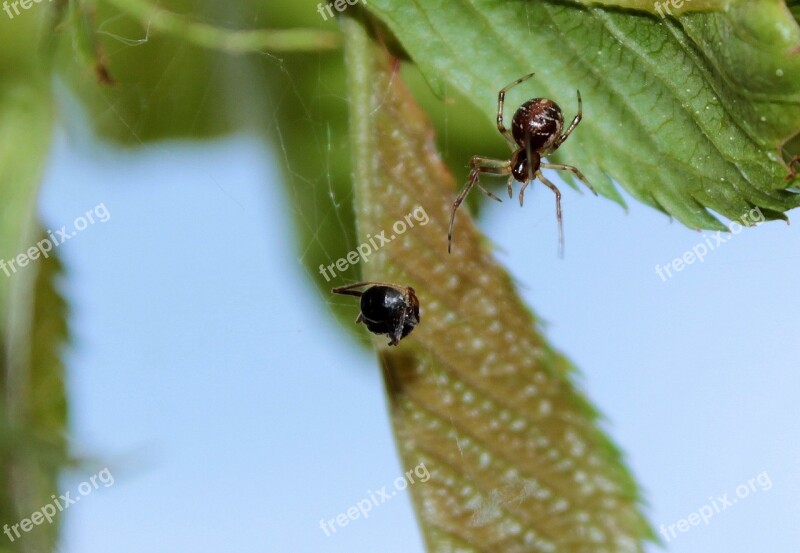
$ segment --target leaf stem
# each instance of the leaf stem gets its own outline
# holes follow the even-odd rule
[[[186,17],[155,6],[144,0],[104,0],[109,4],[137,19],[149,29],[175,35],[201,47],[237,54],[265,51],[272,52],[302,52],[337,49],[340,45],[341,39],[339,33],[308,28],[238,30],[222,28],[194,21]]]
[[[342,28],[345,38],[345,60],[347,76],[347,86],[350,102],[350,129],[356,213],[362,213],[361,204],[366,196],[372,179],[369,161],[372,155],[372,136],[369,116],[372,109],[372,60],[370,39],[362,22],[346,15],[342,20]],[[357,229],[359,217],[356,222]]]

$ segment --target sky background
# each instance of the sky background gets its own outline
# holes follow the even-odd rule
[[[95,459],[96,470],[80,471],[62,481],[63,494],[106,466],[114,476],[114,485],[97,490],[66,511],[63,551],[70,553],[139,553],[143,551],[334,552],[372,551],[422,553],[423,545],[406,490],[328,538],[318,526],[404,474],[394,444],[377,360],[351,337],[363,329],[338,325],[328,310],[332,299],[317,292],[303,266],[293,237],[292,215],[270,145],[243,135],[207,143],[162,143],[135,150],[121,150],[97,143],[80,124],[59,129],[43,187],[40,212],[51,229],[62,227],[102,202],[112,217],[91,226],[58,249],[67,269],[61,287],[70,300],[73,341],[66,353],[75,452]],[[538,184],[527,190],[525,207],[486,201],[480,225],[517,281],[524,299],[547,324],[547,337],[581,369],[580,386],[607,417],[604,425],[622,449],[648,500],[647,515],[656,528],[677,522],[765,471],[772,488],[759,490],[666,544],[673,552],[798,553],[800,530],[800,433],[797,401],[800,300],[791,283],[800,270],[799,224],[771,223],[735,236],[664,283],[654,272],[705,239],[628,197],[629,213],[612,202],[564,187],[565,259],[559,259],[552,193]]]

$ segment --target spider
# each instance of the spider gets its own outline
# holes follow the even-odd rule
[[[380,335],[384,334],[390,337],[389,346],[397,346],[400,340],[408,335],[420,321],[419,310],[419,302],[413,288],[400,286],[393,284],[374,282],[361,282],[355,284],[331,289],[332,293],[355,296],[360,298],[360,312],[355,323],[364,323],[371,332]],[[365,291],[353,290],[364,286],[370,286]]]
[[[547,168],[571,171],[596,194],[595,190],[583,174],[575,166],[543,162],[542,158],[554,152],[568,137],[582,119],[582,100],[578,89],[578,112],[565,132],[562,133],[564,121],[562,110],[554,101],[544,98],[533,98],[521,105],[513,115],[511,132],[504,127],[503,116],[505,94],[512,88],[532,77],[532,73],[518,79],[501,89],[498,94],[497,115],[497,128],[508,144],[512,152],[510,160],[498,160],[474,155],[469,162],[470,172],[467,182],[453,203],[448,234],[448,254],[451,250],[452,236],[456,212],[466,196],[474,185],[495,201],[503,201],[481,185],[478,180],[481,173],[492,175],[508,175],[507,190],[510,199],[513,193],[512,182],[517,181],[523,183],[518,196],[522,207],[525,188],[537,178],[555,193],[557,217],[559,228],[559,249],[563,254],[563,228],[559,189],[542,174],[541,168]]]

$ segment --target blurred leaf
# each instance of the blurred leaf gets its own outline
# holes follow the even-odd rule
[[[653,535],[638,510],[640,497],[619,453],[598,427],[597,414],[572,382],[575,373],[567,360],[545,343],[530,312],[524,308],[510,280],[483,243],[466,212],[458,220],[458,255],[446,255],[447,222],[456,184],[437,153],[430,123],[407,91],[389,56],[371,42],[359,21],[345,19],[346,59],[349,75],[356,211],[359,234],[375,228],[391,229],[418,205],[429,215],[378,251],[368,264],[362,264],[363,278],[414,286],[421,303],[421,324],[397,348],[386,348],[387,337],[377,337],[397,440],[406,469],[424,463],[431,477],[410,487],[429,551],[501,551],[505,553],[528,551],[643,551],[643,541]]]
[[[139,14],[129,14],[106,2],[96,4],[81,1],[78,13],[61,26],[58,53],[58,68],[88,110],[96,131],[104,137],[127,144],[138,144],[165,138],[206,138],[243,129],[257,129],[264,119],[264,109],[258,104],[259,90],[264,85],[255,78],[253,70],[261,56],[276,60],[267,53],[256,56],[234,56],[187,43],[185,37],[160,33],[141,23]],[[192,2],[174,0],[160,3],[161,8],[176,12],[194,9],[195,18],[213,20],[220,13],[240,24],[241,13],[226,6],[208,3],[199,6]],[[93,68],[101,63],[113,80],[111,85],[99,80]],[[86,57],[97,57],[94,63],[87,62]]]
[[[0,259],[10,260],[28,244],[26,232],[32,232],[38,186],[49,145],[53,122],[52,103],[45,63],[39,55],[41,49],[38,40],[39,29],[36,18],[18,16],[16,20],[0,20],[0,32],[4,38],[3,46],[0,50]],[[0,268],[0,314],[8,313],[11,282]],[[0,316],[0,329],[5,330],[6,316]],[[17,65],[11,58],[18,54],[21,59]]]
[[[267,130],[281,166],[295,224],[294,239],[297,245],[299,263],[303,265],[324,299],[328,297],[330,288],[355,279],[359,272],[357,267],[349,266],[343,270],[325,271],[326,278],[319,269],[334,264],[367,239],[365,234],[356,234],[352,204],[352,174],[350,162],[350,140],[348,134],[348,109],[342,55],[333,55],[304,56],[294,54],[285,56],[282,67],[269,70],[266,78],[274,104],[274,116]],[[345,312],[341,306],[334,304],[334,312],[341,317]]]
[[[335,48],[340,39],[335,29],[321,29],[311,25],[301,28],[281,28],[278,23],[264,17],[265,4],[253,0],[234,4],[211,2],[200,3],[177,0],[156,3],[145,0],[103,0],[98,2],[71,2],[70,18],[60,28],[59,67],[71,86],[82,98],[99,133],[105,137],[128,144],[137,144],[165,138],[206,138],[241,130],[259,131],[268,125],[270,113],[265,108],[263,68],[269,66],[282,67],[281,55],[287,51],[319,50]],[[86,69],[99,67],[114,79],[111,86]],[[317,17],[314,22],[318,26],[323,22]]]
[[[27,267],[27,278],[37,274],[34,304],[26,306],[33,311],[28,347],[27,365],[13,364],[10,371],[6,361],[0,364],[6,377],[0,379],[0,388],[7,399],[0,423],[0,472],[4,482],[0,489],[0,526],[7,524],[11,527],[52,501],[51,495],[59,492],[58,480],[63,468],[69,464],[67,432],[68,405],[66,393],[64,367],[60,357],[62,348],[67,339],[67,309],[64,300],[56,290],[56,282],[62,271],[56,255],[52,254],[49,258],[36,261],[39,267]],[[61,517],[56,517],[52,524],[43,524],[11,542],[4,534],[0,540],[0,551],[42,553],[55,550],[62,521]],[[13,278],[24,278],[20,273]],[[3,347],[3,353],[7,354],[8,348]]]
[[[495,118],[497,89],[532,70],[537,76],[511,92],[506,117],[511,118],[513,108],[532,96],[549,97],[560,103],[568,119],[577,109],[575,89],[580,89],[584,100],[584,120],[554,158],[580,167],[603,195],[622,201],[608,177],[612,177],[638,199],[667,213],[693,228],[726,229],[709,210],[736,220],[756,205],[771,218],[782,218],[784,212],[800,204],[799,196],[785,189],[787,169],[779,154],[782,144],[800,130],[800,30],[781,0],[739,0],[720,13],[694,13],[668,19],[629,10],[593,8],[553,1],[511,2],[500,0],[469,0],[427,3],[374,0],[367,4],[392,30],[439,94],[448,84],[476,102],[489,121]]]
[[[796,21],[800,22],[800,0],[787,0],[787,4],[792,14]]]
[[[143,26],[155,32],[164,32],[181,38],[195,45],[236,54],[266,51],[271,53],[284,52],[317,51],[337,48],[340,43],[340,37],[337,33],[312,29],[228,29],[194,21],[189,17],[174,13],[146,0],[103,0],[124,13],[132,15],[140,20]]]
[[[4,73],[0,79],[0,336],[0,444],[0,525],[14,525],[48,502],[57,489],[57,478],[66,460],[66,403],[63,369],[59,356],[66,334],[65,305],[53,287],[59,266],[55,258],[30,260],[22,267],[18,258],[41,239],[43,233],[36,218],[36,202],[39,184],[50,143],[53,122],[52,103],[46,59],[38,44],[37,19],[31,15],[14,23],[31,33],[27,35],[2,35],[17,40],[6,43],[12,52],[21,46],[29,48],[25,71],[0,65]],[[43,553],[55,549],[59,522],[28,532],[12,543],[4,534],[0,542],[2,551]]]

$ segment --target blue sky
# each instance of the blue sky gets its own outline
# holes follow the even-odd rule
[[[413,467],[401,467],[396,454],[376,358],[350,338],[357,328],[343,328],[329,315],[327,301],[314,289],[295,248],[288,204],[269,146],[244,135],[204,144],[162,143],[129,152],[99,145],[82,130],[58,132],[43,189],[40,211],[50,228],[58,228],[103,202],[110,220],[91,226],[58,249],[68,269],[62,285],[71,302],[74,339],[67,352],[75,450],[114,473],[114,485],[97,490],[67,511],[63,551],[86,553],[190,550],[194,551],[423,552],[422,542],[406,491],[329,537],[318,527]],[[581,369],[580,385],[606,415],[605,426],[621,446],[649,501],[648,515],[655,526],[674,524],[765,471],[771,483],[668,542],[669,552],[710,551],[796,553],[800,528],[785,523],[800,517],[800,436],[797,401],[800,298],[790,284],[800,268],[799,227],[773,222],[735,236],[664,283],[655,272],[705,239],[632,199],[628,213],[610,201],[564,189],[566,257],[559,260],[552,193],[536,185],[526,191],[526,207],[488,202],[481,223],[519,284],[523,297],[547,323],[547,337]],[[65,478],[62,491],[72,490],[94,471]]]

